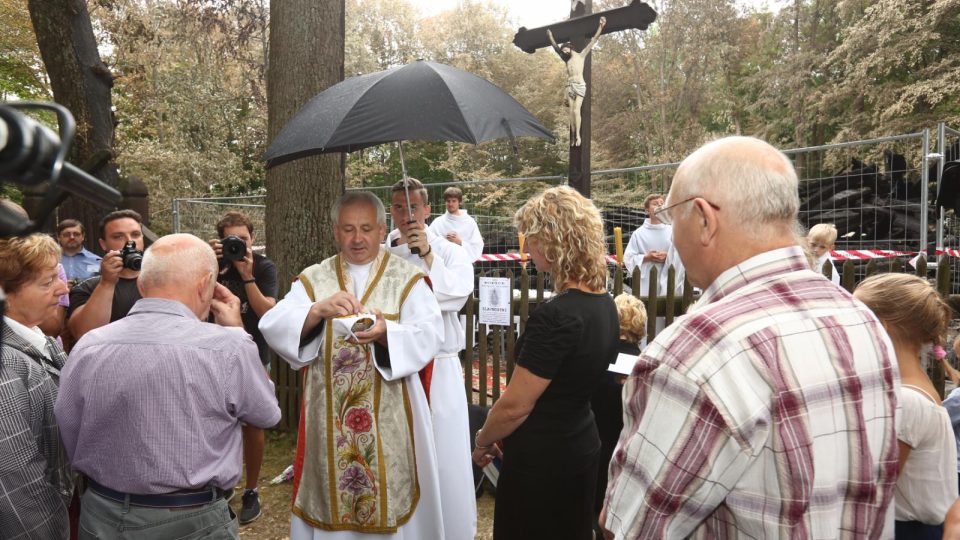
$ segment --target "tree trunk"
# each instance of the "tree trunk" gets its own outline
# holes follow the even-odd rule
[[[268,114],[268,137],[271,142],[295,113],[313,96],[343,79],[345,10],[345,0],[270,0],[270,46],[267,82]],[[282,296],[299,272],[307,266],[318,262],[336,252],[330,216],[331,205],[344,191],[344,154],[325,154],[300,159],[269,169],[266,176],[266,232],[268,255],[277,264]]]
[[[71,148],[70,161],[112,186],[118,186],[119,181],[117,169],[113,160],[114,120],[112,109],[111,90],[113,79],[108,67],[101,61],[85,0],[28,0],[28,7],[41,55],[48,75],[55,100],[69,109],[77,121],[77,132]],[[99,251],[96,240],[98,220],[106,211],[84,201],[71,197],[58,209],[59,219],[72,218],[80,220],[86,226],[88,246]]]

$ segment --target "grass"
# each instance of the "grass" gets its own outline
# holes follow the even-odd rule
[[[240,527],[240,538],[255,540],[282,540],[289,539],[290,511],[292,492],[292,483],[288,482],[273,486],[269,485],[270,480],[279,474],[293,461],[296,445],[296,438],[294,433],[267,430],[265,455],[258,484],[262,508],[262,516],[254,522]],[[478,540],[492,539],[493,498],[488,492],[478,499]],[[242,479],[231,503],[235,513],[239,514],[243,482]]]

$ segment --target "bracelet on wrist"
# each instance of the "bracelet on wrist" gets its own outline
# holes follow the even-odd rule
[[[422,259],[428,256],[432,251],[432,246],[428,246],[428,250],[424,253],[418,255]]]
[[[482,430],[478,430],[475,436],[474,445],[475,445],[475,449],[480,449],[485,450],[493,447],[493,443],[487,445],[483,445],[479,444],[479,440],[480,434]]]
[[[243,280],[243,284],[248,284],[253,283],[257,282],[256,281],[254,277],[253,279]]]

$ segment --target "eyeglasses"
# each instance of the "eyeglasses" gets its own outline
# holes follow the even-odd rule
[[[669,210],[699,198],[704,200],[708,204],[715,210],[719,211],[720,207],[700,196],[693,196],[684,200],[668,206],[661,207],[653,212],[654,216],[663,223],[668,225],[672,225],[672,218],[670,215]]]

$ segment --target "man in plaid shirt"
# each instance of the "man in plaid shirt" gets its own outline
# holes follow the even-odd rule
[[[625,425],[611,464],[605,510],[601,520],[610,538],[657,538],[708,537],[780,538],[893,537],[893,496],[898,456],[894,420],[899,382],[892,346],[879,321],[865,306],[810,269],[797,238],[798,179],[790,161],[770,145],[753,138],[731,137],[709,143],[689,156],[678,169],[660,219],[673,225],[674,241],[691,283],[705,290],[699,302],[645,348],[624,388]]]

